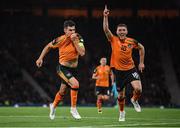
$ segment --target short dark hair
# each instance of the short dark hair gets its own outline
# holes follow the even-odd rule
[[[69,27],[76,26],[75,22],[71,20],[67,20],[65,21],[64,22],[64,28],[67,28],[69,25]]]
[[[121,24],[123,23],[119,24],[118,23],[117,28],[120,27],[126,27],[127,29],[127,25],[125,24]]]

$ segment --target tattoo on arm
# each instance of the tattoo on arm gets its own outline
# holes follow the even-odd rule
[[[111,41],[112,35],[113,34],[109,31],[106,31],[105,34],[109,41]]]

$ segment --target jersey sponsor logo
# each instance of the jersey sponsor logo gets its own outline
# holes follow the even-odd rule
[[[135,73],[132,73],[132,76],[137,79],[139,79],[139,74],[137,72],[133,72]]]
[[[98,91],[96,91],[96,95],[97,95],[101,92]]]
[[[127,47],[123,45],[122,44],[121,49],[122,51],[126,51]]]

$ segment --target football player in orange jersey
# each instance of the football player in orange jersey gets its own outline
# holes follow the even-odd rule
[[[119,24],[117,27],[116,32],[117,36],[113,35],[110,30],[109,28],[108,21],[109,9],[108,11],[106,4],[105,7],[103,14],[103,29],[107,38],[111,45],[112,50],[111,59],[111,67],[114,67],[114,73],[117,87],[118,95],[119,113],[120,111],[119,117],[119,121],[125,121],[125,113],[124,109],[125,101],[125,86],[130,83],[134,89],[133,93],[133,97],[131,99],[132,104],[133,104],[135,109],[137,112],[141,112],[141,108],[138,102],[138,100],[142,92],[142,87],[140,78],[135,66],[134,62],[132,58],[132,50],[134,49],[138,49],[140,58],[139,63],[138,69],[139,69],[141,73],[145,67],[144,62],[145,51],[143,45],[134,39],[132,38],[127,37],[128,31],[127,26],[124,24]]]
[[[109,90],[109,86],[114,85],[113,84],[114,82],[114,76],[110,68],[111,67],[106,64],[107,63],[107,59],[104,57],[100,59],[100,65],[96,67],[92,76],[93,77],[91,78],[96,80],[96,90],[97,100],[96,104],[98,109],[98,113],[102,113],[102,102],[108,100],[109,98],[109,94],[110,94]],[[111,79],[112,84],[110,85],[109,82],[109,76]]]
[[[75,22],[74,22],[71,20],[66,20],[64,23],[64,32],[65,34],[58,37],[49,43],[45,46],[36,62],[37,67],[41,67],[43,63],[43,60],[45,56],[50,50],[51,49],[58,48],[59,50],[59,64],[57,67],[57,73],[61,80],[61,85],[59,90],[56,95],[53,103],[51,104],[50,105],[50,113],[49,115],[50,119],[54,119],[55,117],[55,111],[60,101],[62,101],[66,90],[68,87],[68,85],[71,89],[71,108],[70,112],[75,119],[81,119],[81,117],[78,112],[76,108],[78,91],[79,87],[79,83],[77,79],[76,78],[77,73],[76,68],[78,64],[78,59],[79,55],[83,57],[85,53],[85,49],[83,43],[84,42],[82,38],[79,34],[75,33],[76,28],[75,27]]]

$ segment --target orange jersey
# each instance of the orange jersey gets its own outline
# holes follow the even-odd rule
[[[71,61],[70,60],[78,59],[79,54],[78,53],[76,50],[76,49],[71,39],[65,35],[63,35],[59,37],[54,40],[53,39],[52,46],[50,47],[54,48],[58,48],[59,50],[59,63]]]
[[[133,48],[138,48],[138,42],[135,40],[131,38],[128,38],[128,37],[123,41],[120,40],[117,36],[113,36],[111,39],[111,46],[112,50],[111,59],[111,67],[113,67],[118,70],[129,70],[133,68],[134,66],[135,68],[134,62],[132,58],[132,52]]]
[[[109,87],[109,78],[111,74],[110,66],[107,65],[103,66],[99,65],[95,70],[94,72],[95,74],[98,78],[96,81],[96,86],[107,87]]]

